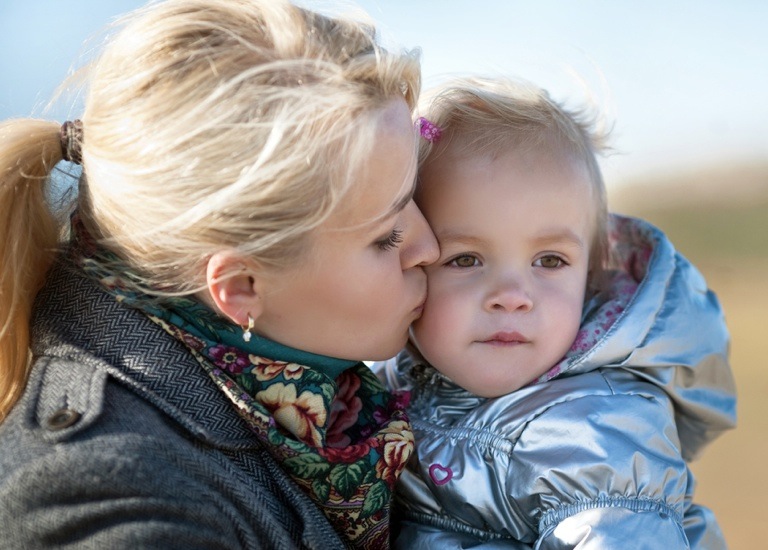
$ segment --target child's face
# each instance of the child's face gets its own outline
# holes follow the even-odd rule
[[[536,379],[557,363],[572,345],[579,327],[586,287],[594,214],[590,181],[586,169],[576,162],[547,151],[514,152],[493,158],[480,156],[461,158],[449,151],[422,171],[418,201],[440,244],[440,260],[427,268],[428,296],[422,317],[412,325],[412,337],[427,361],[459,385],[480,396],[493,397],[509,393]]]

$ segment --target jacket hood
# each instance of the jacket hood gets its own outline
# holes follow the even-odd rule
[[[569,355],[559,366],[562,373],[588,372],[598,367],[630,365],[652,367],[699,364],[708,355],[728,355],[729,337],[720,305],[714,293],[708,289],[703,276],[689,261],[676,251],[672,244],[660,230],[643,220],[612,214],[609,224],[610,262],[603,291],[590,299],[585,306],[580,333]],[[696,330],[691,330],[691,321],[696,322]]]
[[[594,342],[563,361],[560,372],[567,375],[591,371],[601,367],[624,369],[664,389],[674,402],[677,422],[685,459],[693,459],[708,441],[735,425],[736,413],[735,384],[728,360],[729,336],[721,306],[699,271],[677,251],[661,231],[647,222],[634,218],[612,215],[610,221],[609,239],[611,263],[607,296],[597,297],[587,305],[582,329],[598,335]]]

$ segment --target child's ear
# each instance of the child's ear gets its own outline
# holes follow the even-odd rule
[[[248,325],[248,316],[255,320],[260,316],[263,310],[262,293],[262,278],[257,265],[229,251],[215,253],[208,261],[206,273],[207,286],[210,297],[219,310],[234,323],[243,326]]]

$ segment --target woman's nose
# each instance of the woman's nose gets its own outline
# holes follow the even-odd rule
[[[405,208],[403,215],[406,226],[404,240],[401,250],[401,264],[403,270],[418,266],[425,266],[433,263],[439,258],[439,250],[437,240],[422,213],[412,200]]]
[[[498,282],[488,295],[486,299],[485,306],[488,311],[500,311],[509,312],[516,311],[525,312],[530,311],[533,307],[533,301],[531,295],[520,281],[507,279]]]

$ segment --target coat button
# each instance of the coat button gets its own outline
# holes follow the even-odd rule
[[[46,425],[47,429],[53,431],[62,430],[71,426],[78,422],[82,415],[78,412],[72,409],[62,408],[53,413],[46,421]]]

